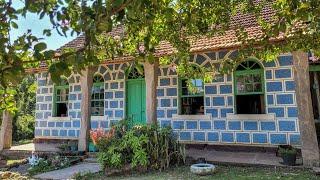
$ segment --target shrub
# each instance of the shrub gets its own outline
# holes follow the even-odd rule
[[[40,158],[34,163],[32,165],[28,170],[28,174],[33,175],[37,174],[54,170],[65,168],[70,166],[70,161],[68,158],[59,156],[54,156],[47,159]]]
[[[280,147],[279,149],[279,153],[281,156],[292,155],[296,155],[297,153],[297,149],[289,145],[290,146],[284,147]]]
[[[129,128],[126,120],[122,120],[109,131],[109,136],[103,136],[97,139],[97,145],[99,150],[98,155],[98,161],[106,168],[121,168],[127,165],[131,165],[132,168],[164,169],[174,164],[184,163],[184,147],[178,143],[170,128],[160,128],[157,126],[144,125],[140,126],[136,126]]]
[[[34,129],[35,119],[33,116],[29,115],[23,115],[18,117],[15,123],[16,129],[14,139],[17,140],[32,139],[34,135]]]

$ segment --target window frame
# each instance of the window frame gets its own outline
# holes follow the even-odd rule
[[[67,79],[63,79],[68,83],[64,85],[54,85],[54,89],[53,102],[53,110],[52,117],[59,117],[61,116],[57,116],[57,102],[58,104],[57,98],[58,94],[57,96],[57,91],[60,90],[66,90],[67,88],[68,92],[68,95],[67,93],[68,99],[67,101],[64,101],[67,105],[67,112],[66,117],[70,116],[68,115],[69,109],[69,101],[70,87],[68,82]],[[58,101],[62,103],[63,101]]]
[[[178,108],[178,115],[187,115],[189,116],[193,114],[182,114],[182,108],[181,104],[182,102],[182,98],[195,97],[202,97],[203,99],[203,106],[205,106],[205,99],[204,86],[204,82],[202,79],[202,85],[203,91],[201,93],[185,95],[182,95],[182,81],[187,80],[189,79],[183,78],[179,78],[178,76],[178,104],[177,102]]]
[[[263,66],[259,61],[255,59],[250,58],[243,61],[241,61],[236,67],[236,68],[233,73],[233,83],[234,89],[233,87],[234,93],[233,97],[234,99],[234,110],[235,114],[238,114],[237,109],[237,96],[246,95],[263,95],[264,103],[264,107],[263,112],[265,112],[261,114],[266,114],[266,99],[265,93],[266,95],[265,88],[265,71]],[[260,74],[261,78],[261,82],[260,80],[261,86],[261,92],[254,92],[238,93],[238,88],[237,84],[238,82],[237,77],[241,75],[258,75],[256,74]],[[247,62],[250,61],[258,64],[260,68],[258,69],[251,69],[237,70],[237,69],[241,64],[242,63]]]
[[[91,96],[92,96],[94,88],[97,87],[101,88],[102,86],[103,90],[103,97],[104,95],[103,100],[102,98],[101,100],[99,96],[99,100],[94,99],[94,101],[91,97],[90,104],[91,112],[91,116],[100,116],[104,116],[105,102],[105,97],[104,93],[105,93],[104,81],[104,77],[100,74],[96,74],[95,76],[94,74],[93,81],[94,81],[94,78],[98,76],[99,76],[103,79],[99,79],[103,81],[98,82],[95,82],[93,83],[91,92]],[[96,115],[92,114],[92,108],[95,108],[92,105],[93,100],[94,102],[98,102],[102,101],[103,103],[103,114],[101,115],[102,114]]]

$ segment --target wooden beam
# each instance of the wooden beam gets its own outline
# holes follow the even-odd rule
[[[91,94],[93,82],[94,69],[90,67],[89,67],[82,71],[81,72],[80,82],[82,95],[81,104],[81,122],[79,139],[78,146],[78,150],[81,151],[87,151],[88,149],[88,142],[90,134],[89,132],[91,128],[91,107],[90,109],[91,103]]]
[[[293,57],[293,61],[294,77],[296,88],[296,98],[298,109],[298,118],[300,130],[301,140],[301,148],[304,166],[319,166],[319,150],[316,132],[314,119],[313,112],[311,94],[310,89],[309,68],[308,57],[307,53],[300,51],[296,51],[292,53]]]
[[[150,124],[157,124],[157,95],[158,75],[159,61],[157,60],[152,63],[146,62],[144,64],[145,77],[146,87],[146,111],[147,123]]]

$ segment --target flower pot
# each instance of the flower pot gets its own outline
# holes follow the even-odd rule
[[[90,142],[89,145],[89,152],[97,152],[97,149],[95,145],[93,144],[95,143]]]
[[[282,155],[283,163],[284,165],[293,166],[295,165],[296,161],[296,154],[284,154]]]

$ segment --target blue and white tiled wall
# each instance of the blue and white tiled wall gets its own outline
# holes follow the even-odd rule
[[[234,114],[233,75],[218,75],[216,79],[210,83],[205,84],[204,106],[206,118],[184,117],[182,120],[178,115],[178,77],[174,70],[169,66],[160,68],[158,74],[159,75],[157,93],[157,113],[158,121],[161,126],[171,126],[177,134],[180,141],[195,143],[220,144],[241,144],[270,145],[287,144],[300,145],[300,140],[295,95],[292,66],[292,56],[289,54],[284,54],[279,57],[277,61],[267,63],[263,63],[265,71],[265,101],[267,114],[273,114],[275,118],[273,120],[260,118],[247,120],[233,119],[228,119],[228,114]],[[69,78],[69,88],[70,92],[69,101],[69,120],[62,120],[52,117],[53,87],[52,83],[46,73],[38,74],[38,82],[35,137],[60,138],[77,138],[79,135],[81,116],[81,98],[80,75],[74,75]],[[105,80],[105,112],[103,117],[92,117],[91,126],[93,128],[101,127],[107,129],[113,124],[125,117],[125,83],[124,70],[130,63],[123,64],[103,65],[99,66],[97,73],[101,74]],[[221,58],[227,53],[225,52],[213,52],[198,54],[193,56],[193,63],[206,67],[216,66]]]
[[[227,119],[228,114],[234,114],[233,75],[218,75],[213,82],[205,84],[204,104],[206,118],[200,119],[204,116],[198,118],[190,117],[177,118],[178,106],[178,102],[177,93],[178,95],[177,75],[171,69],[166,67],[161,69],[159,78],[157,94],[158,96],[158,120],[161,126],[170,126],[175,130],[180,141],[191,143],[226,144],[243,144],[272,145],[285,144],[300,145],[300,138],[297,115],[297,110],[295,96],[295,85],[293,80],[292,61],[292,56],[289,54],[284,54],[279,57],[277,61],[263,63],[265,71],[265,106],[267,114],[274,114],[274,120],[260,118],[247,120],[233,119]],[[193,56],[193,63],[198,64],[205,67],[212,66],[227,53],[224,52],[218,52],[214,53],[208,53],[198,54]]]
[[[53,106],[54,86],[46,72],[39,74],[37,79],[38,85],[37,93],[36,112],[35,137],[40,138],[74,139],[78,137],[80,132],[81,110],[81,96],[80,75],[73,75],[68,78],[69,86],[68,117],[64,118],[60,118],[52,117]],[[99,66],[97,72],[103,76],[105,80],[104,86],[105,96],[105,112],[103,117],[92,116],[91,121],[91,127],[94,129],[100,127],[107,129],[114,123],[124,118],[125,89],[124,84],[124,69],[128,66],[128,62],[124,64],[104,65]]]

